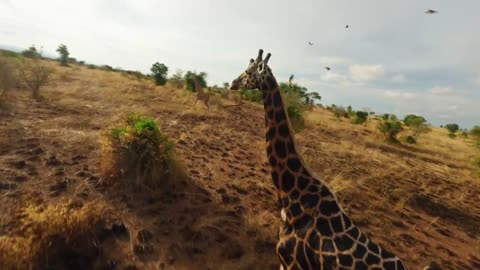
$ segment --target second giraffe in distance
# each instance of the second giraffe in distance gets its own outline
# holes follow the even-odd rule
[[[260,50],[256,59],[251,59],[248,67],[231,85],[231,90],[246,89],[259,89],[262,93],[265,113],[266,133],[266,149],[272,178],[282,209],[283,224],[279,232],[279,239],[276,249],[281,264],[280,269],[288,270],[299,269],[352,269],[403,270],[408,269],[399,258],[378,245],[365,236],[353,223],[339,204],[335,196],[330,190],[322,179],[316,176],[306,165],[297,150],[292,130],[278,84],[268,65],[270,53],[262,60],[263,50]]]
[[[195,90],[197,91],[196,99],[194,104],[194,108],[199,100],[203,102],[207,107],[208,110],[210,110],[209,103],[210,95],[207,93],[205,93],[202,87],[197,78],[194,77],[193,80],[195,86]]]

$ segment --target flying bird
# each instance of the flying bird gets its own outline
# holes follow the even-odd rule
[[[313,44],[312,42],[308,42],[308,43],[311,47]]]
[[[332,69],[329,67],[325,67],[326,70],[330,71]]]
[[[424,12],[427,14],[431,14],[438,13],[437,11],[433,10],[432,11],[431,9]]]
[[[293,83],[292,82],[292,81],[294,77],[294,75],[292,74],[289,79],[288,84],[289,82],[289,87],[291,88]]]

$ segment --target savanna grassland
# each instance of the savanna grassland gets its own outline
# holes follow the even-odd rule
[[[194,109],[195,93],[169,86],[156,86],[149,80],[122,73],[89,68],[77,65],[63,67],[52,61],[36,60],[53,70],[49,83],[40,90],[41,98],[37,99],[22,85],[16,85],[2,101],[0,120],[0,269],[279,269],[275,249],[277,231],[280,225],[280,212],[266,162],[263,129],[264,119],[262,105],[246,101],[238,107],[235,95],[230,93],[213,93],[211,111],[199,102]],[[401,257],[411,269],[419,269],[434,260],[445,269],[480,269],[480,178],[474,161],[480,154],[470,137],[449,138],[447,129],[433,127],[431,132],[420,136],[416,144],[387,143],[377,128],[380,118],[370,115],[366,124],[355,125],[348,119],[335,117],[329,110],[317,107],[305,113],[305,128],[295,136],[305,160],[317,174],[327,181],[355,223],[374,240]],[[163,188],[138,188],[106,179],[102,167],[102,150],[105,146],[105,135],[112,125],[122,120],[132,111],[151,117],[174,144],[175,171]]]

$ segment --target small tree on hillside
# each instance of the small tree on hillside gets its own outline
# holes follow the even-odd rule
[[[368,118],[368,112],[360,111],[356,111],[354,115],[355,115],[355,117],[353,121],[356,124],[361,124],[366,122]],[[348,110],[347,111],[348,113]]]
[[[22,51],[22,53],[21,53],[24,57],[36,59],[41,58],[41,56],[40,52],[36,49],[35,45],[31,45],[27,50]]]
[[[160,62],[156,62],[156,63],[152,65],[151,70],[151,75],[156,85],[165,85],[165,84],[167,81],[168,67],[164,64],[158,63]]]
[[[431,129],[427,124],[427,122],[425,118],[421,116],[419,116],[412,114],[410,114],[404,117],[404,124],[412,129],[412,134],[407,137],[407,142],[411,143],[415,143],[417,138],[422,134],[427,133],[431,131]]]
[[[445,125],[445,127],[449,132],[449,137],[453,138],[457,136],[455,134],[459,129],[459,125],[455,123],[453,123]]]
[[[470,135],[478,139],[480,139],[480,126],[474,126],[470,131]]]
[[[62,66],[67,66],[68,64],[69,54],[70,54],[65,44],[60,44],[56,51],[60,54],[60,56],[59,61]]]
[[[19,68],[18,73],[21,83],[27,88],[32,91],[32,94],[35,99],[39,99],[41,97],[40,93],[40,89],[49,83],[53,70],[37,61],[33,62],[23,62]]]
[[[207,78],[207,73],[205,72],[200,72],[198,73],[190,71],[187,71],[185,75],[184,76],[185,85],[185,89],[190,90],[188,91],[196,92],[194,81],[193,79],[196,78],[199,83],[201,86],[202,87],[207,87],[206,76]]]
[[[397,143],[398,141],[397,136],[402,130],[402,128],[401,123],[395,115],[391,114],[386,114],[382,116],[382,122],[380,122],[378,128],[382,133],[385,137],[385,138],[388,142]]]

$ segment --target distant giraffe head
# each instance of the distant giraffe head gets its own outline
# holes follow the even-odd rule
[[[263,51],[261,48],[256,59],[250,59],[250,62],[246,70],[236,79],[232,83],[230,89],[233,90],[237,90],[241,88],[246,89],[257,89],[263,92],[273,89],[277,86],[277,83],[268,64],[271,55],[269,52],[265,58],[266,59],[262,59]]]

